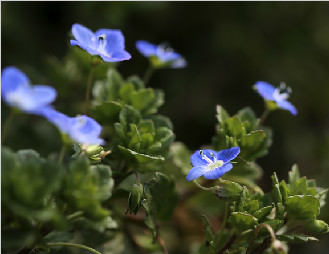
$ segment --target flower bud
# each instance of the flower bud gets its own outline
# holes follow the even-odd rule
[[[219,187],[217,191],[216,189],[216,194],[219,199],[228,199],[233,200],[238,198],[242,192],[242,187],[237,183],[226,180],[224,180],[220,179],[219,182],[218,187]]]

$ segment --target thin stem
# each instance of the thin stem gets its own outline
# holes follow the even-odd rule
[[[168,251],[165,245],[164,241],[159,235],[158,233],[157,238],[157,240],[162,249],[165,254],[168,254]]]
[[[73,247],[82,249],[87,250],[93,253],[97,254],[101,254],[101,253],[92,248],[88,247],[84,245],[72,243],[62,242],[54,242],[50,243],[47,243],[48,246],[62,246]]]
[[[267,108],[266,108],[261,117],[259,122],[259,126],[262,126],[265,120],[270,112],[271,111]]]
[[[60,164],[60,166],[63,162],[64,156],[66,152],[67,148],[67,145],[65,144],[63,144],[60,152],[58,160],[58,164]]]
[[[201,185],[195,180],[192,181],[196,184],[196,186],[203,190],[207,191],[216,192],[214,191],[218,190],[219,187],[217,186],[212,187],[208,188]]]
[[[152,65],[149,65],[149,66],[144,75],[143,79],[145,87],[147,86],[147,84],[149,81],[151,77],[155,70]]]
[[[219,254],[223,254],[225,250],[229,249],[232,244],[233,244],[237,237],[237,235],[235,234],[233,234],[223,247],[216,253]]]
[[[86,93],[86,114],[89,111],[90,107],[90,94],[92,82],[93,74],[96,66],[93,63],[91,66],[90,72],[88,78],[87,88]]]
[[[226,201],[225,204],[224,216],[222,224],[220,230],[223,231],[225,229],[228,215],[229,206],[229,202]]]
[[[264,227],[269,231],[272,241],[272,242],[277,240],[275,234],[274,229],[273,231],[272,227],[265,223],[263,223],[259,225],[256,229],[252,239],[250,243],[246,252],[246,254],[250,254],[255,240],[259,233],[262,228]]]
[[[8,130],[10,129],[10,126],[14,117],[16,113],[17,112],[13,109],[11,109],[9,114],[5,122],[2,130],[1,143],[3,146],[6,137],[7,137]]]

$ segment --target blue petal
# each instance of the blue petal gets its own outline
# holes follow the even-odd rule
[[[177,60],[172,63],[171,66],[173,68],[182,68],[186,67],[187,63],[185,59],[183,58],[181,58]]]
[[[106,45],[105,50],[106,48],[106,52],[107,52],[111,55],[117,51],[121,51],[125,48],[124,41],[125,43],[124,37],[121,31],[120,30],[104,29],[99,29],[95,34],[97,37],[103,35],[105,35]]]
[[[4,97],[9,93],[7,92],[11,92],[15,90],[19,87],[28,87],[29,85],[29,80],[27,76],[22,72],[18,69],[16,67],[10,66],[11,67],[7,67],[2,70],[1,79],[1,91],[2,97]]]
[[[41,114],[49,121],[53,123],[60,131],[66,134],[69,134],[72,122],[72,118],[65,115],[51,108],[46,108],[42,110],[41,109]]]
[[[37,108],[52,103],[56,98],[57,94],[56,90],[52,87],[44,85],[36,85],[32,87],[31,87],[29,95],[30,97],[34,102],[33,108]]]
[[[204,177],[207,179],[217,179],[219,178],[227,172],[231,170],[233,167],[234,166],[230,163],[227,163],[220,167],[213,170],[209,171],[204,174]]]
[[[201,150],[198,150],[191,155],[190,159],[193,166],[194,167],[207,165],[210,163],[201,157],[200,152]],[[216,155],[217,152],[209,149],[205,149],[207,150],[202,150],[203,152],[203,154],[213,161],[213,157],[210,155]]]
[[[141,41],[143,40],[136,42],[136,47],[140,52],[142,54],[146,57],[148,57],[152,55],[156,55],[157,51],[157,45],[152,44],[146,41]]]
[[[274,96],[273,95],[275,91],[275,87],[266,82],[262,81],[258,81],[255,85],[256,88],[258,92],[264,99],[272,101],[274,100]]]
[[[285,109],[291,112],[291,114],[296,115],[297,115],[298,111],[297,113],[297,110],[294,105],[293,105],[289,102],[285,100],[281,100],[283,101],[278,101],[276,102],[279,107],[283,109]]]
[[[69,135],[75,141],[79,143],[98,144],[103,144],[104,140],[100,139],[99,136],[101,132],[102,128],[95,120],[87,116],[84,115],[73,118],[72,124]]]
[[[175,52],[168,52],[162,51],[164,52],[158,51],[157,56],[161,61],[166,62],[178,60],[179,59],[183,57],[179,54]]]
[[[74,24],[72,27],[72,33],[76,40],[81,44],[83,44],[91,48],[94,48],[96,40],[96,37],[93,32],[89,29],[79,24]]]
[[[78,45],[79,46],[83,49],[85,50],[92,55],[98,55],[99,53],[98,51],[86,45],[75,40],[70,40],[71,45],[74,46]]]
[[[123,50],[122,51],[118,51],[114,53],[110,56],[104,55],[105,54],[100,54],[100,55],[104,61],[109,62],[117,62],[125,60],[129,60],[131,57],[131,55],[127,52]]]
[[[207,172],[207,168],[205,167],[199,166],[197,167],[193,167],[189,172],[186,177],[187,182],[188,181],[191,181],[201,176]]]
[[[218,160],[221,160],[225,162],[229,162],[230,161],[237,157],[237,156],[240,152],[240,148],[238,147],[235,147],[228,149],[218,152],[217,157]]]

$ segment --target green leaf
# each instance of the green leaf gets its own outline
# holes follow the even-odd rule
[[[121,111],[119,116],[120,122],[124,127],[127,132],[128,130],[128,126],[130,126],[130,124],[137,124],[140,122],[141,116],[138,110],[134,109],[132,106],[126,105],[125,105],[123,109]]]
[[[221,106],[219,105],[217,105],[216,109],[217,115],[216,113],[216,117],[220,125],[224,125],[224,122],[230,117],[226,110]]]
[[[213,232],[212,231],[208,220],[206,216],[205,215],[201,215],[203,224],[203,226],[205,234],[205,240],[210,246],[214,246],[214,241],[215,237]]]
[[[302,243],[306,243],[312,241],[318,241],[318,239],[314,237],[310,236],[298,235],[289,235],[283,234],[285,235],[276,235],[277,239],[279,239],[281,241],[285,241],[291,243],[299,244]]]
[[[251,180],[253,182],[258,179],[262,176],[263,171],[259,165],[253,162],[249,162],[247,163],[241,160],[237,162],[239,163],[234,164],[234,165],[233,169],[225,174],[225,176],[238,176],[238,177]]]
[[[259,121],[254,112],[249,106],[238,111],[237,115],[240,119],[245,128],[247,133],[249,133],[252,131],[257,129]]]
[[[90,166],[91,173],[96,177],[99,187],[99,197],[101,201],[105,201],[111,197],[112,195],[112,190],[114,186],[114,181],[112,178],[112,172],[110,167],[106,165],[98,164],[99,165],[94,165]]]
[[[126,212],[133,213],[136,215],[139,210],[143,196],[143,185],[139,183],[136,183],[132,185],[129,196],[128,201],[128,207]]]
[[[126,156],[131,159],[137,161],[135,162],[144,163],[154,161],[164,161],[164,157],[162,156],[150,155],[139,153],[130,149],[119,145],[118,147],[121,152]]]
[[[264,218],[265,219],[268,215],[270,215],[271,212],[273,208],[272,206],[267,206],[265,207],[264,207],[260,209],[252,214],[256,219],[258,219],[259,222],[262,222]]]
[[[286,207],[287,208],[288,216],[293,218],[300,219],[315,219],[318,214],[319,216],[320,210],[320,204],[319,199],[313,196],[307,195],[294,195],[296,196],[291,196],[287,198]]]
[[[305,223],[304,226],[311,232],[316,234],[323,233],[327,233],[329,232],[329,228],[328,224],[321,220],[317,220],[313,219],[315,220],[310,220]]]
[[[226,180],[219,179],[219,185],[218,183],[219,188],[216,192],[216,196],[217,195],[219,199],[224,199],[233,200],[238,199],[241,193],[243,188],[237,183]]]
[[[156,177],[151,179],[144,184],[144,194],[147,202],[153,214],[156,219],[164,220],[168,220],[171,216],[176,205],[178,200],[177,194],[175,190],[175,182],[164,174],[157,172]]]
[[[283,204],[287,204],[286,203],[288,196],[290,196],[290,190],[289,190],[287,185],[285,181],[283,179],[279,184],[279,189],[282,196],[282,200]]]
[[[126,83],[120,88],[119,93],[120,97],[122,98],[125,103],[130,104],[131,102],[132,95],[135,91],[135,86],[134,88],[133,84],[129,83]]]
[[[233,137],[238,138],[242,138],[246,133],[246,131],[239,118],[237,117],[239,116],[234,116],[225,121],[225,128],[227,132],[227,135]]]
[[[255,229],[258,225],[258,221],[256,218],[249,214],[240,212],[233,212],[230,216],[228,220],[231,226],[235,228],[241,232],[250,229]]]
[[[117,121],[119,120],[119,115],[122,108],[121,104],[117,102],[113,101],[109,101],[92,107],[92,115],[94,119],[103,124],[112,124]]]
[[[248,134],[242,136],[240,144],[243,149],[241,152],[240,156],[245,159],[248,160],[254,160],[257,156],[254,155],[259,149],[260,146],[264,140],[265,140],[266,136],[265,132],[262,130],[256,130],[258,131],[253,131]]]
[[[293,165],[292,169],[288,174],[288,184],[289,182],[291,192],[293,192],[294,191],[296,182],[300,179],[300,175],[299,170],[297,165],[295,165],[297,164]]]

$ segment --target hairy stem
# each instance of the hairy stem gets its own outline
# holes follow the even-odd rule
[[[208,188],[201,185],[195,180],[192,181],[196,184],[196,186],[203,190],[207,191],[214,192],[217,190],[218,190],[218,186],[210,187]]]
[[[62,246],[73,247],[82,249],[87,250],[93,253],[97,254],[101,254],[101,253],[92,248],[88,247],[84,245],[72,243],[62,242],[54,242],[50,243],[47,243],[48,246]]]
[[[246,252],[246,254],[250,254],[251,253],[254,242],[259,233],[261,229],[265,227],[269,232],[272,240],[272,242],[276,240],[277,240],[275,234],[274,229],[273,231],[272,227],[265,223],[260,224],[258,227],[257,227],[250,243]]]
[[[265,120],[270,112],[271,111],[266,108],[261,117],[259,121],[259,126],[262,126]]]

